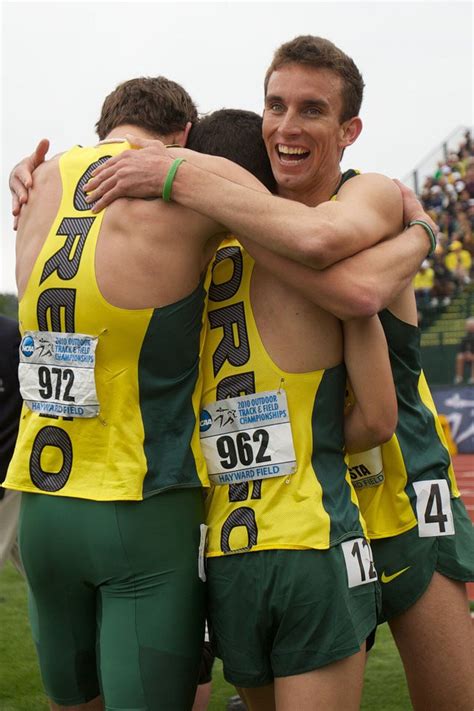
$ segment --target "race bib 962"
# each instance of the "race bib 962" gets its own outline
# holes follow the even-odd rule
[[[207,462],[210,480],[215,484],[221,485],[288,475],[296,472],[296,461],[286,395],[285,391],[268,391],[245,396],[220,400],[205,406],[201,413],[200,427],[201,433],[201,445]]]

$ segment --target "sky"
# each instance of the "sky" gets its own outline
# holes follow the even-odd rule
[[[263,76],[277,46],[300,34],[314,34],[330,39],[354,59],[367,83],[361,117],[365,127],[356,144],[345,152],[343,167],[383,173],[392,177],[407,178],[418,164],[424,176],[438,157],[438,148],[449,136],[456,147],[460,127],[473,125],[473,4],[469,2],[423,0],[419,2],[352,1],[270,2],[106,2],[30,2],[1,0],[2,51],[1,186],[0,292],[16,292],[14,273],[14,234],[11,220],[8,175],[12,166],[31,151],[42,136],[51,139],[51,156],[76,144],[95,144],[94,128],[104,97],[121,82],[134,77],[164,75],[184,85],[203,113],[224,107],[249,109],[261,113],[263,100]]]

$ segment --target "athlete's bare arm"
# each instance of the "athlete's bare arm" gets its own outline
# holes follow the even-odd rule
[[[58,157],[35,166],[34,173],[34,190],[32,176],[27,174],[23,164],[32,157],[29,157],[16,166],[12,173],[10,181],[20,166],[25,173],[22,178],[22,185],[29,185],[21,202],[18,213],[18,228],[16,240],[16,278],[19,298],[20,300],[26,288],[28,279],[34,264],[48,233],[52,222],[59,208],[61,197],[61,188],[57,179],[58,171]]]
[[[340,189],[337,201],[327,201],[313,208],[297,202],[262,194],[205,170],[196,163],[186,163],[180,167],[173,183],[173,200],[211,217],[241,236],[246,237],[282,255],[316,268],[323,268],[399,232],[402,226],[402,215],[400,194],[391,180],[381,175],[371,174],[355,177]],[[94,172],[95,177],[89,182],[90,200],[99,200],[95,209],[100,210],[119,196],[144,197],[161,194],[161,190],[173,158],[172,151],[168,151],[157,141],[142,141],[143,150],[136,154],[126,152],[112,159]]]
[[[417,321],[412,292],[412,279],[432,245],[425,229],[419,225],[414,225],[397,236],[380,243],[324,270],[317,271],[281,257],[249,240],[241,240],[255,260],[262,263],[281,280],[295,288],[310,300],[334,314],[341,320],[373,315],[389,305],[395,315],[415,325]],[[403,202],[404,224],[418,219],[427,222],[436,234],[437,227],[412,191],[398,181],[394,181],[400,190]]]
[[[117,200],[104,214],[95,251],[96,280],[100,291],[105,300],[117,307],[135,309],[161,307],[184,298],[197,288],[206,265],[221,237],[218,226],[211,220],[178,205],[166,206],[160,201],[126,200]],[[25,290],[31,271],[58,212],[62,193],[59,160],[54,159],[41,165],[35,173],[35,183],[30,192],[28,203],[23,205],[17,233],[17,282],[20,298]],[[206,255],[206,245],[215,239],[212,250]]]
[[[140,308],[170,304],[190,294],[197,286],[220,241],[227,232],[225,228],[212,219],[175,203],[166,203],[161,200],[120,199],[109,206],[105,213],[96,253],[96,264],[99,283],[103,295],[114,304],[126,308]],[[178,153],[192,159],[200,160],[208,170],[214,170],[246,184],[266,190],[253,176],[241,167],[223,158],[202,155],[179,148]],[[124,283],[131,287],[124,290]]]
[[[421,262],[425,258],[430,246],[430,242],[423,228],[415,225],[392,240],[382,242],[370,249],[361,252],[352,258],[340,262],[333,267],[319,272],[274,253],[251,240],[242,240],[251,255],[280,278],[323,308],[344,319],[374,314],[393,300],[400,291],[409,285]],[[403,196],[405,224],[414,219],[425,219],[436,231],[436,227],[413,194],[407,187],[398,184]],[[28,172],[31,166],[36,164],[42,159],[38,151],[17,165],[11,174],[10,186],[14,197],[18,178],[23,184],[32,177]],[[137,191],[144,191],[146,183],[152,179],[154,167],[150,165],[151,174],[143,169],[143,184],[137,185]],[[194,161],[201,160],[200,166],[211,157],[194,155]],[[131,151],[132,156],[138,152]],[[296,208],[302,206],[295,203]]]
[[[191,293],[197,286],[205,269],[225,231],[223,227],[210,218],[174,203],[166,204],[161,200],[119,199],[112,204],[104,214],[96,250],[96,276],[101,293],[108,302],[123,308],[144,308],[162,306],[175,302]],[[40,165],[35,175],[35,184],[27,204],[23,207],[17,238],[17,247],[19,259],[18,287],[21,295],[26,285],[31,269],[58,211],[61,197],[61,184],[58,158]],[[203,156],[179,149],[178,154],[197,161],[206,168],[261,190],[266,190],[250,173],[232,162],[213,156]]]
[[[389,440],[395,429],[397,422],[397,404],[387,344],[382,326],[378,316],[347,321],[344,325],[344,358],[355,401],[345,416],[345,440],[347,452],[353,453],[367,450]]]
[[[14,230],[17,229],[20,212],[22,205],[28,201],[28,194],[33,184],[33,174],[36,168],[44,162],[47,153],[49,149],[49,139],[41,139],[38,144],[33,153],[20,161],[13,169],[10,174],[9,181],[10,188],[12,195],[12,213],[14,217]]]
[[[401,230],[403,225],[401,196],[393,182],[381,176],[368,175],[353,178],[338,192],[338,200],[324,203],[316,208],[309,208],[293,201],[281,201],[265,195],[253,197],[262,203],[262,210],[253,213],[251,195],[246,202],[246,209],[237,210],[235,204],[219,200],[214,205],[213,212],[241,237],[247,233],[249,219],[253,225],[257,214],[259,226],[263,226],[263,241],[273,252],[264,249],[260,239],[256,241],[254,232],[243,242],[254,258],[321,307],[344,319],[374,314],[393,301],[400,292],[408,286],[430,247],[430,242],[422,227],[414,226],[397,239],[359,253],[360,249]],[[347,260],[319,274],[293,260],[315,266],[310,254],[292,239],[300,239],[311,247],[310,226],[305,221],[308,211],[313,215],[321,212],[321,222],[328,245],[329,263],[335,261],[347,253],[359,252],[352,260]],[[118,188],[119,173],[107,174],[107,166],[103,166],[103,187],[111,193]],[[155,167],[153,161],[146,157],[147,171],[138,190],[146,190],[153,184]],[[417,204],[409,219],[422,218],[434,225],[411,192],[410,200]],[[305,217],[301,222],[288,221],[277,211],[282,202],[293,217]],[[191,204],[199,211],[203,208],[200,200],[203,196],[199,190],[193,193]],[[283,250],[276,247],[271,235],[276,235],[283,243]],[[239,185],[227,185],[231,194],[239,194]],[[408,190],[399,185],[406,202]],[[268,213],[269,205],[275,208],[275,212]],[[156,146],[148,142],[147,147],[153,150]],[[282,258],[282,254],[291,257],[292,261]],[[295,224],[304,231],[293,229]],[[205,175],[201,188],[207,183]],[[235,218],[230,214],[235,209]]]
[[[183,158],[189,163],[204,171],[226,180],[231,184],[236,183],[249,190],[270,194],[257,178],[240,166],[233,162],[221,157],[203,154],[184,148],[178,148],[166,149],[159,140],[148,140],[129,136],[133,146],[138,148],[150,144],[159,144],[170,157],[170,163],[176,158]],[[34,152],[17,163],[12,170],[9,177],[9,185],[12,196],[12,213],[17,219],[24,204],[28,202],[30,191],[33,185],[33,175],[37,168],[42,165],[49,147],[48,139],[42,139],[38,144]],[[131,197],[142,198],[159,197],[156,192],[151,191],[147,188],[150,178],[146,170],[146,161],[141,158],[142,150],[124,150],[129,158],[128,162],[120,167],[121,176],[128,181],[132,180],[136,181],[134,193],[118,195],[107,201],[107,205],[120,197]],[[98,212],[106,206],[100,202],[94,207],[94,212]],[[114,159],[109,159],[108,164],[115,165]],[[216,224],[224,225],[210,216]],[[223,230],[229,231],[226,225]],[[137,165],[140,170],[137,174]]]
[[[284,282],[292,286],[322,308],[334,314],[341,320],[374,315],[393,302],[404,289],[409,288],[419,265],[426,257],[429,247],[429,239],[421,226],[415,226],[398,236],[357,254],[323,270],[318,271],[281,257],[248,240],[242,240],[243,245],[256,261],[263,263]]]

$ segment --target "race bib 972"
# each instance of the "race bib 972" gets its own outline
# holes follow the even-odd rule
[[[23,337],[20,346],[19,378],[21,395],[29,409],[39,414],[69,417],[89,418],[98,416],[99,406],[96,390],[94,373],[97,338],[85,334],[35,331],[27,331]]]
[[[207,462],[210,480],[215,484],[222,485],[289,475],[296,471],[296,461],[286,395],[285,391],[268,391],[245,396],[220,400],[205,406],[201,413],[200,425],[201,446]]]

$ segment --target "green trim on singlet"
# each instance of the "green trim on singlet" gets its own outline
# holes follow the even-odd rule
[[[346,466],[342,453],[344,449],[344,402],[346,386],[346,369],[344,363],[325,370],[316,394],[312,415],[313,449],[312,464],[322,488],[322,504],[330,519],[330,546],[334,545],[347,538],[364,535],[359,518],[359,508],[351,501],[351,490],[348,483],[342,496],[341,493],[341,482],[346,476]],[[336,420],[333,412],[339,412],[341,416]]]
[[[335,196],[344,184],[346,182],[350,179],[360,174],[360,171],[359,171],[355,169],[349,169],[342,174],[339,182],[334,193]]]
[[[170,487],[182,487],[201,486],[191,445],[191,441],[196,424],[197,414],[194,410],[192,398],[198,380],[200,341],[205,292],[202,282],[193,293],[178,302],[155,310],[151,319],[142,344],[138,367],[140,402],[144,431],[144,450],[149,472],[144,479],[143,493],[144,497]],[[141,395],[146,392],[146,398]]]
[[[387,309],[378,314],[387,340],[398,405],[398,423],[395,433],[402,452],[408,479],[406,491],[414,507],[415,498],[412,482],[437,478],[446,478],[451,491],[451,484],[448,473],[450,462],[449,454],[439,438],[433,414],[422,401],[418,386],[422,369],[420,347],[420,333],[419,328],[400,320]]]

